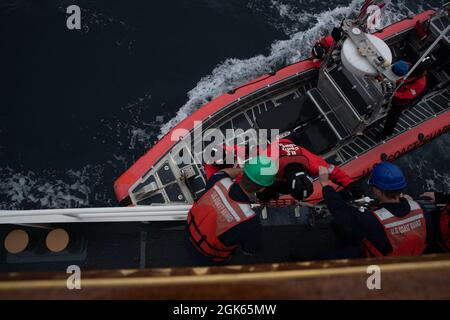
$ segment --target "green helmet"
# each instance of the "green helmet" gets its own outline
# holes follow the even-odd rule
[[[270,158],[266,156],[257,156],[259,157],[249,159],[245,162],[244,167],[244,172],[247,177],[252,181],[258,185],[266,187],[271,185],[274,183],[278,169],[276,163]]]

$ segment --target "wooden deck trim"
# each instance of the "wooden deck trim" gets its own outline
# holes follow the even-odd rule
[[[66,280],[69,275],[64,273],[48,274],[33,274],[33,278],[27,279],[20,274],[1,274],[0,291],[0,298],[5,299],[93,299],[260,299],[365,299],[370,298],[385,299],[407,298],[412,299],[419,298],[450,299],[450,255],[434,255],[422,257],[415,261],[408,258],[379,260],[369,259],[314,262],[315,267],[309,268],[307,263],[257,266],[233,266],[210,268],[160,269],[136,270],[85,271],[81,279],[82,290],[67,290]],[[368,290],[366,284],[368,276],[367,269],[368,265],[379,265],[381,269],[382,290]],[[289,271],[281,268],[295,268]],[[180,270],[190,270],[188,274]]]

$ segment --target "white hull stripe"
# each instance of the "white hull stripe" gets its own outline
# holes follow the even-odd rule
[[[423,214],[418,214],[416,215],[411,217],[404,220],[393,222],[385,225],[386,228],[391,228],[399,226],[415,221],[423,218],[424,217]]]
[[[228,201],[226,197],[218,186],[214,186],[214,189],[217,193],[221,199],[223,203],[231,214],[234,217],[236,221],[240,221],[241,220],[239,216]]]

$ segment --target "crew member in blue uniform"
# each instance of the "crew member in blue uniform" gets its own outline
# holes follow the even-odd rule
[[[427,63],[423,63],[416,68],[409,78],[405,80],[404,84],[394,93],[392,105],[386,117],[384,126],[379,138],[383,139],[389,136],[393,133],[403,111],[412,106],[425,90],[427,85],[427,71],[426,69]],[[411,64],[403,60],[400,60],[392,65],[392,71],[398,76],[403,77],[407,75],[410,69]]]
[[[325,168],[321,166],[319,178],[323,189],[324,199],[334,219],[335,223],[351,230],[355,239],[353,257],[360,256],[413,256],[422,254],[426,248],[432,236],[432,226],[431,217],[423,211],[418,203],[409,198],[402,196],[402,191],[406,186],[406,180],[400,168],[390,162],[382,162],[374,167],[369,182],[378,204],[363,212],[357,208],[346,203],[336,191],[329,185],[328,172]]]

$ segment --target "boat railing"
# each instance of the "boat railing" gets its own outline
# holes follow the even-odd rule
[[[186,220],[187,214],[192,205],[173,205],[171,206],[147,206],[125,207],[80,208],[58,209],[26,210],[0,210],[0,224],[13,224],[56,223],[105,222],[122,222],[145,221],[182,221]]]

